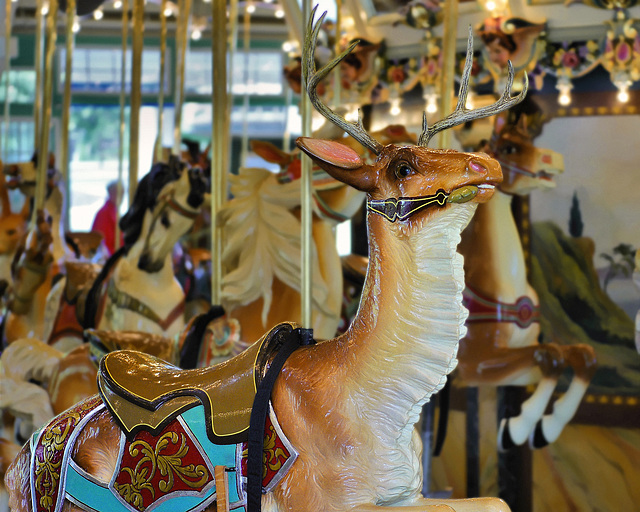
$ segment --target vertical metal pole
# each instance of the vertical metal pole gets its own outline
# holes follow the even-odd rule
[[[129,159],[129,204],[132,204],[138,180],[139,146],[140,113],[141,101],[141,76],[144,21],[144,0],[133,0],[132,18],[133,22],[132,39],[132,64],[131,77],[130,110]]]
[[[184,101],[184,82],[186,53],[189,39],[188,30],[189,19],[191,10],[191,0],[180,0],[177,24],[177,32],[176,36],[177,46],[177,53],[176,57],[177,67],[174,113],[174,131],[173,154],[180,155],[181,139],[181,131],[182,109]]]
[[[158,162],[162,160],[162,152],[163,148],[162,144],[163,132],[164,110],[165,79],[166,69],[166,50],[167,28],[167,21],[164,12],[166,8],[166,0],[161,0],[160,15],[161,28],[160,41],[160,74],[158,100],[158,111],[157,134],[155,149],[154,154],[155,158],[154,160]]]
[[[44,0],[37,0],[36,9],[36,29],[35,52],[35,60],[34,65],[36,74],[35,93],[33,110],[34,114],[34,150],[37,151],[41,142],[41,127],[42,105],[43,83],[42,63],[43,45],[44,17],[42,13],[42,9],[44,4]]]
[[[122,45],[121,68],[120,95],[119,99],[120,111],[119,136],[118,157],[118,186],[117,197],[121,198],[124,170],[124,150],[126,125],[125,120],[126,94],[126,77],[127,75],[126,64],[128,28],[128,18],[129,0],[122,0]],[[119,208],[116,208],[116,214],[115,247],[117,250],[120,246]],[[134,197],[130,194],[130,198]]]
[[[444,26],[443,30],[446,38],[443,42],[443,66],[440,85],[441,95],[441,100],[440,111],[444,116],[452,110],[454,90],[455,59],[457,32],[458,4],[458,0],[451,0],[444,3]],[[438,148],[449,148],[451,144],[451,130],[444,130],[439,133],[438,144]]]
[[[4,117],[3,121],[4,129],[2,155],[7,160],[9,148],[8,142],[9,136],[10,110],[9,92],[10,88],[10,66],[11,62],[10,49],[11,41],[12,21],[11,17],[12,11],[12,4],[11,0],[5,0],[5,60],[4,64],[5,84],[5,88]]]
[[[76,0],[67,0],[66,11],[66,37],[65,46],[66,50],[65,61],[65,82],[63,98],[61,136],[61,159],[60,167],[65,188],[65,197],[70,199],[69,158],[69,131],[71,100],[71,87],[73,56],[75,40],[75,35],[73,28],[76,12]],[[65,228],[68,228],[69,215],[65,215]]]
[[[341,37],[342,17],[342,0],[336,0],[336,13],[335,36],[336,37],[335,44],[335,55],[339,55],[341,52],[340,41]],[[341,105],[341,77],[339,71],[334,74],[334,83],[333,87],[334,91],[334,105],[337,107]]]
[[[240,161],[242,166],[247,166],[248,144],[248,116],[250,104],[249,100],[250,90],[249,92],[250,80],[250,41],[251,15],[245,6],[243,21],[243,37],[244,63],[244,75],[245,93],[243,99],[243,110],[244,110],[242,130],[241,151],[241,157]]]
[[[212,304],[221,304],[222,263],[222,231],[217,222],[217,214],[226,199],[226,188],[225,179],[227,171],[227,139],[225,135],[229,127],[227,91],[227,69],[226,65],[227,51],[226,16],[226,0],[213,0],[212,5],[212,53],[213,57],[212,70],[212,102],[213,120],[212,143],[211,194],[211,241],[212,275],[211,280]]]
[[[312,208],[311,202],[312,198],[312,163],[309,157],[303,155],[301,163],[301,270],[301,306],[302,316],[301,320],[303,328],[312,328],[311,296],[312,278],[311,252]],[[307,93],[303,92],[301,96],[302,124],[302,136],[311,137],[312,117],[312,110],[310,101]],[[305,27],[311,14],[311,0],[302,0],[302,16]],[[306,91],[307,84],[303,82],[303,91]]]
[[[39,147],[38,169],[34,202],[34,210],[31,221],[35,226],[36,212],[43,208],[47,181],[50,125],[52,110],[53,78],[53,62],[57,36],[56,27],[58,4],[58,0],[49,0],[49,10],[46,21],[46,49],[44,75],[43,104],[43,108],[41,122],[41,135]]]

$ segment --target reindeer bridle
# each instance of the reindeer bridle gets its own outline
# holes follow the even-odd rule
[[[397,220],[404,221],[422,209],[432,206],[439,206],[441,207],[445,205],[449,196],[444,190],[440,189],[437,193],[429,196],[392,198],[380,200],[367,200],[367,209],[381,215],[392,223]]]

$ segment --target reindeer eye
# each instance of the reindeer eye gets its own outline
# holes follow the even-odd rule
[[[413,173],[413,169],[407,164],[405,163],[401,163],[396,167],[395,174],[398,179],[402,179],[407,177]]]

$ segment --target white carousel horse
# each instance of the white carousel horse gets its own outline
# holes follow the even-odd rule
[[[501,177],[500,166],[487,155],[428,149],[428,142],[436,133],[476,117],[491,115],[520,101],[522,96],[510,98],[510,83],[496,105],[476,111],[465,110],[466,86],[455,112],[430,128],[425,123],[419,146],[382,146],[367,134],[360,123],[351,125],[318,102],[314,87],[347,53],[316,73],[312,50],[321,19],[305,43],[305,72],[314,74],[306,83],[313,104],[379,156],[373,165],[366,164],[357,153],[337,142],[299,138],[298,146],[335,178],[367,193],[368,224],[371,259],[360,309],[349,330],[340,337],[315,344],[306,330],[282,323],[246,351],[227,362],[205,369],[182,370],[139,352],[119,350],[102,359],[99,384],[101,395],[88,399],[55,419],[27,443],[8,471],[6,479],[14,512],[33,510],[43,503],[57,510],[145,510],[159,505],[167,510],[271,510],[376,511],[504,511],[509,508],[499,499],[429,500],[421,496],[420,442],[413,432],[422,406],[444,383],[455,366],[459,338],[464,334],[466,314],[461,302],[464,285],[462,257],[455,251],[461,232],[474,213],[475,203],[488,201]],[[247,484],[241,477],[245,448]],[[469,81],[470,58],[464,75]]]
[[[111,257],[97,275],[96,269],[88,264],[68,264],[67,278],[56,284],[48,299],[45,334],[47,342],[65,352],[82,342],[82,331],[87,328],[122,331],[139,331],[171,337],[180,332],[184,326],[184,293],[173,272],[171,253],[177,240],[190,229],[204,199],[206,185],[199,169],[180,170],[177,165],[155,164],[150,171],[140,182],[131,206],[119,223],[124,236],[124,246]]]

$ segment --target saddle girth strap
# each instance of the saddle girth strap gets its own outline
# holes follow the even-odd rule
[[[247,512],[261,512],[261,505],[263,470],[264,430],[272,391],[276,380],[289,356],[300,346],[313,344],[313,329],[297,328],[286,338],[270,365],[265,375],[258,385],[251,412],[247,446],[248,446],[247,463]]]

